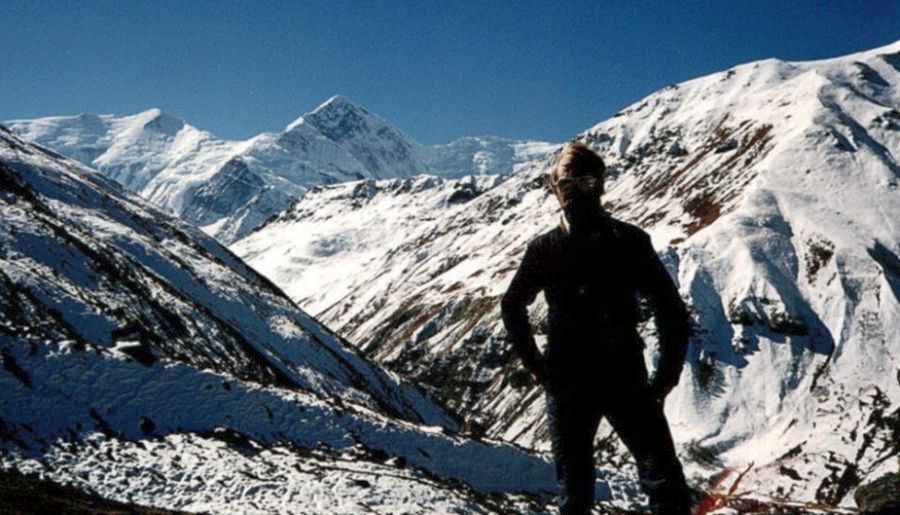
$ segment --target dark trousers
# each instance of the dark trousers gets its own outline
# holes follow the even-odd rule
[[[663,404],[649,396],[645,387],[604,387],[557,380],[555,385],[547,385],[546,396],[551,441],[556,464],[557,479],[561,489],[559,503],[561,514],[589,514],[594,501],[595,469],[593,454],[593,443],[600,420],[605,416],[636,461],[641,488],[649,498],[653,513],[665,514],[690,515],[689,492],[681,466],[676,454],[671,433],[663,412]]]

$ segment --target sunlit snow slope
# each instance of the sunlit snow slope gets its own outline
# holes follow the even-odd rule
[[[601,154],[610,167],[604,204],[615,216],[647,229],[691,309],[696,329],[681,382],[665,405],[680,451],[693,481],[727,486],[748,466],[739,488],[760,496],[853,507],[852,493],[859,484],[898,468],[900,445],[900,227],[900,43],[835,59],[812,62],[759,61],[665,88],[578,135]],[[232,248],[319,317],[379,361],[430,386],[467,420],[466,428],[538,448],[547,448],[542,396],[513,358],[500,321],[498,302],[529,240],[554,226],[561,211],[545,184],[550,159],[539,159],[491,185],[420,178],[409,181],[358,181],[308,192],[292,208]],[[624,451],[604,424],[600,461],[612,464],[625,462]],[[532,309],[538,340],[542,342],[546,306],[542,295]],[[647,323],[648,364],[655,358],[655,330]],[[459,203],[447,201],[457,188],[478,190]]]

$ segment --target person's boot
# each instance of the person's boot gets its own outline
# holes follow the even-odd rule
[[[684,483],[670,480],[662,482],[656,484],[657,488],[652,489],[649,495],[650,506],[652,515],[692,515],[692,497],[690,488]]]
[[[651,515],[692,515],[691,507],[689,502],[681,501],[673,501],[669,502],[664,502],[656,506],[651,508]]]

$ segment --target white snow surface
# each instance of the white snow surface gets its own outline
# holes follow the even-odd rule
[[[353,285],[347,281],[348,271],[362,270],[401,245],[420,227],[433,220],[433,214],[467,202],[504,181],[507,176],[500,174],[447,179],[428,175],[417,175],[411,178],[355,181],[313,188],[293,207],[268,222],[265,229],[254,233],[233,246],[233,250],[278,284],[284,285],[287,294],[300,304],[305,304],[320,311],[338,301],[347,303],[349,309],[353,309],[355,298],[349,290]],[[288,236],[276,241],[269,236],[276,233]]]
[[[691,309],[696,329],[680,383],[665,407],[682,458],[694,483],[750,468],[739,488],[760,496],[853,507],[852,493],[858,485],[898,468],[900,404],[900,162],[900,41],[887,46],[838,58],[812,62],[758,61],[662,89],[578,135],[609,164],[604,204],[614,216],[647,229]],[[376,359],[427,384],[474,426],[492,436],[540,449],[548,448],[541,393],[516,368],[499,318],[499,301],[529,240],[555,225],[561,210],[545,184],[550,156],[520,165],[466,201],[450,203],[447,195],[473,178],[454,182],[421,176],[407,181],[358,181],[309,191],[288,210],[231,248],[310,311]],[[625,464],[630,460],[605,423],[597,438],[613,447],[600,454],[600,463]],[[649,365],[656,357],[654,328],[643,327]],[[543,296],[531,309],[535,323],[547,316]],[[545,337],[536,323],[538,343]]]
[[[85,114],[3,122],[15,133],[101,171],[143,197],[201,227],[221,241],[228,243],[246,235],[270,217],[285,209],[309,187],[359,179],[403,178],[427,172],[446,177],[504,172],[549,150],[550,144],[490,137],[464,138],[446,145],[426,146],[411,139],[382,118],[338,95],[288,125],[282,132],[260,134],[243,141],[222,140],[156,108],[130,116]]]

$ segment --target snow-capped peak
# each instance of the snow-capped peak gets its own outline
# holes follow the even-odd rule
[[[310,128],[316,129],[314,135],[319,135],[345,149],[362,167],[365,171],[362,178],[366,176],[373,178],[406,177],[430,171],[424,159],[422,145],[405,136],[401,131],[380,117],[339,95],[334,95],[311,112],[307,113],[288,125],[285,135],[292,135],[302,129],[304,134],[308,133]]]
[[[374,115],[358,105],[339,95],[333,95],[311,111],[302,115],[289,124],[285,127],[285,132],[289,132],[301,125],[305,123],[310,123],[314,125],[314,120],[334,119],[349,115],[361,117]]]
[[[357,104],[340,95],[333,95],[314,109],[310,114],[316,114],[325,111],[334,111],[341,112],[354,109],[368,112]]]
[[[358,142],[366,144],[375,142],[374,137],[381,139],[388,139],[390,144],[411,147],[421,146],[407,137],[398,129],[383,119],[360,106],[339,95],[334,95],[311,112],[300,117],[303,121],[317,128],[324,135],[335,142],[348,142],[364,138],[366,141]],[[424,165],[419,171],[425,171]]]
[[[181,119],[171,115],[159,108],[153,108],[129,117],[142,129],[155,131],[174,136],[179,131],[186,125],[185,121]]]

